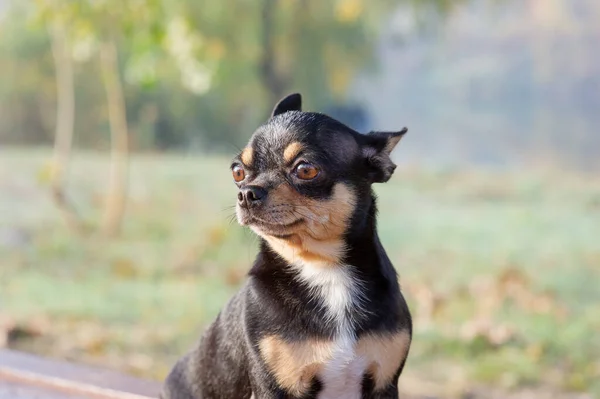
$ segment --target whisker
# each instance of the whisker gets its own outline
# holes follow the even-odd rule
[[[233,215],[228,216],[228,227],[231,227],[236,221],[237,223],[237,219],[235,214],[231,214]]]

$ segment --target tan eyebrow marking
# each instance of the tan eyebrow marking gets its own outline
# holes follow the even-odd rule
[[[242,152],[240,158],[243,163],[247,166],[249,166],[252,164],[254,152],[252,148],[250,147],[246,147]]]
[[[301,143],[299,142],[293,142],[286,147],[283,154],[285,164],[290,162],[299,154],[302,149],[303,148]]]

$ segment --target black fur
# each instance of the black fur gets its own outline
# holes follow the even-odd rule
[[[390,140],[397,140],[406,132],[360,134],[326,115],[301,111],[301,96],[297,94],[285,99],[274,108],[272,118],[255,132],[249,145],[254,150],[251,164],[245,167],[237,157],[232,166],[243,166],[246,178],[238,184],[240,189],[251,185],[260,186],[267,192],[285,180],[304,197],[327,201],[331,196],[334,185],[341,182],[353,188],[357,202],[343,238],[348,249],[342,260],[355,280],[362,282],[365,312],[353,311],[353,329],[358,338],[367,333],[407,331],[412,335],[411,316],[398,284],[396,272],[381,244],[376,229],[376,200],[370,184],[389,180],[395,166],[389,157]],[[333,339],[336,327],[327,322],[323,302],[295,278],[298,273],[261,238],[259,252],[244,285],[223,309],[213,324],[206,330],[197,346],[177,363],[167,378],[161,399],[251,398],[292,398],[290,394],[280,387],[260,356],[257,345],[261,337],[278,334],[291,342],[311,338]],[[296,163],[286,164],[280,155],[291,142],[302,142],[304,150],[300,158],[319,165],[320,175],[312,181],[303,181],[294,177],[291,171]],[[365,374],[362,386],[363,398],[398,398],[397,381],[405,362],[398,367],[396,377],[385,389],[375,392],[372,377]],[[316,398],[323,382],[316,378],[305,398]]]

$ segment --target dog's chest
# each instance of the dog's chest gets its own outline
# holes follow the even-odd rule
[[[308,265],[304,265],[300,272],[300,277],[307,285],[316,299],[322,302],[325,312],[325,319],[328,324],[335,329],[335,338],[329,345],[328,351],[329,355],[319,367],[319,371],[316,375],[324,388],[318,395],[318,399],[341,398],[360,398],[362,380],[367,368],[367,359],[357,353],[357,342],[355,332],[355,321],[362,309],[361,305],[362,297],[361,288],[357,280],[353,278],[346,266],[336,266],[329,268],[325,268]]]
[[[368,374],[373,380],[375,389],[382,389],[391,383],[398,369],[406,357],[410,341],[410,331],[405,329],[364,333],[357,339],[356,329],[357,321],[367,316],[368,311],[364,305],[362,285],[352,276],[347,268],[342,267],[322,268],[311,266],[299,268],[298,278],[311,292],[311,298],[322,304],[322,313],[316,315],[332,332],[333,339],[310,337],[300,340],[289,340],[284,336],[275,334],[263,337],[259,344],[261,356],[280,386],[295,396],[303,396],[309,391],[315,378],[319,380],[322,387],[316,398],[320,399],[343,398],[360,398],[364,376]]]
[[[356,341],[342,338],[332,344],[331,357],[322,366],[319,373],[316,375],[323,387],[317,397],[320,399],[345,398],[361,398],[361,393],[362,381],[367,368],[367,359],[357,354]]]

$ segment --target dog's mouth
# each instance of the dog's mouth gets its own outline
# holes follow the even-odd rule
[[[289,238],[292,234],[292,230],[296,227],[304,223],[304,219],[299,218],[291,222],[285,223],[279,223],[267,222],[258,218],[251,216],[251,217],[247,224],[252,227],[258,229],[265,234],[275,237],[280,238]]]
[[[299,217],[293,220],[276,220],[280,218],[273,218],[269,220],[257,215],[253,212],[243,211],[238,211],[238,220],[240,224],[248,226],[260,233],[279,238],[288,238],[294,233],[295,228],[305,223],[304,219]]]

